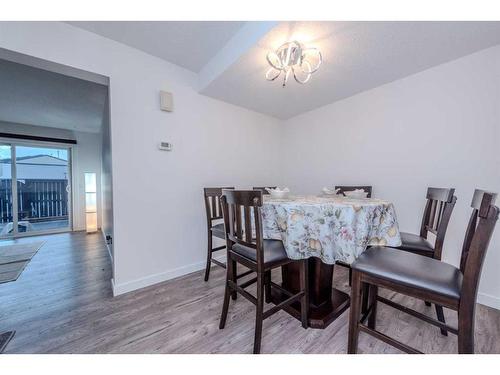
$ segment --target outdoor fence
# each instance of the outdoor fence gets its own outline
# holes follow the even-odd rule
[[[18,180],[17,185],[17,192],[19,212],[18,213],[18,220],[29,220],[30,222],[68,219],[68,180],[30,179]],[[5,223],[12,222],[13,218],[12,205],[12,179],[0,179],[0,223]]]

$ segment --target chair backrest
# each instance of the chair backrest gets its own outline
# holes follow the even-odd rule
[[[213,220],[221,219],[223,218],[221,205],[220,200],[221,195],[223,189],[234,189],[234,187],[214,187],[210,188],[204,188],[204,196],[206,212],[207,220],[207,225],[211,228]]]
[[[271,189],[275,189],[278,187],[274,186],[268,186],[266,187],[253,187],[253,190],[258,190],[263,191],[261,192],[265,195],[269,195],[269,192],[265,189],[267,188]]]
[[[228,249],[232,248],[233,244],[239,244],[256,250],[257,265],[263,265],[263,236],[261,211],[262,203],[262,191],[258,190],[223,190],[221,201],[226,234],[226,238],[228,242]]]
[[[426,196],[427,202],[425,207],[420,230],[420,236],[427,239],[429,231],[436,236],[434,248],[434,258],[441,260],[442,250],[449,222],[457,199],[454,195],[455,189],[453,188],[438,188],[428,187]]]
[[[347,191],[352,191],[361,189],[366,192],[368,193],[367,198],[371,198],[372,196],[372,186],[335,186],[335,190],[340,189],[339,193],[340,193],[345,196],[344,192],[345,193]]]
[[[498,194],[479,190],[475,190],[471,205],[473,209],[466,232],[462,250],[460,269],[463,273],[462,292],[461,299],[466,303],[474,305],[477,297],[477,292],[484,260],[489,243],[499,216],[499,208],[494,205]]]

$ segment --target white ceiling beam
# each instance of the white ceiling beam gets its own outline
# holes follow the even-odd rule
[[[273,28],[280,23],[276,21],[262,21],[254,22],[247,22],[209,62],[202,68],[198,75],[198,91],[202,93],[209,85],[213,81],[218,77],[240,58],[240,57],[256,44],[259,40]]]

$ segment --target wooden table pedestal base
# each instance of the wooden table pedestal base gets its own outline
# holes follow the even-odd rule
[[[324,329],[347,309],[350,304],[350,298],[348,294],[332,287],[333,270],[334,266],[323,263],[317,258],[309,258],[309,283],[308,287],[309,299],[309,326],[312,328]],[[290,292],[295,293],[300,290],[299,279],[299,269],[297,263],[293,263],[282,267],[282,287]],[[297,302],[283,309],[288,313],[300,320],[300,303]],[[272,288],[272,303],[277,304],[288,298],[286,295],[275,288]]]

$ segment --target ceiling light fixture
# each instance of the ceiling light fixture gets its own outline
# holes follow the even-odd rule
[[[282,86],[285,87],[291,73],[296,81],[301,84],[307,83],[310,79],[312,74],[318,70],[322,62],[322,56],[320,51],[315,48],[304,48],[303,45],[296,41],[286,42],[275,51],[272,51],[267,54],[266,58],[271,67],[266,74],[267,81],[275,81],[283,72],[283,82]]]

